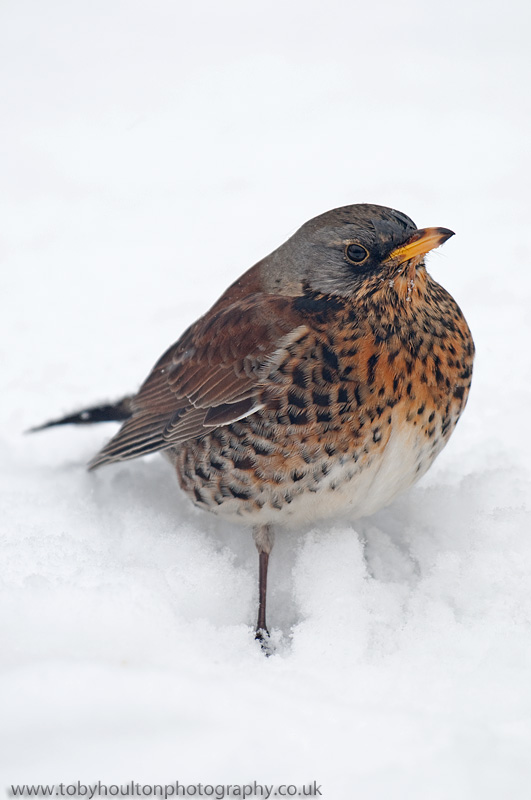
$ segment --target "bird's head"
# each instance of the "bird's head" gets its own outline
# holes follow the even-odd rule
[[[426,253],[442,244],[453,235],[452,231],[439,227],[418,229],[409,217],[395,210],[377,205],[359,204],[334,209],[308,221],[292,237],[265,260],[263,272],[269,291],[282,287],[289,294],[304,290],[326,295],[363,297],[379,291],[390,291],[399,298],[410,299],[414,282],[419,273],[425,274],[424,257]]]

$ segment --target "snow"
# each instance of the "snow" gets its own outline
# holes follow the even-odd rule
[[[375,3],[215,2],[16,0],[0,8],[1,290],[1,642],[1,783],[108,782],[319,783],[325,798],[463,799],[528,798],[531,775],[530,404],[529,69],[529,4],[522,2]],[[83,467],[115,429],[112,424],[22,436],[24,428],[95,401],[116,398],[137,387],[159,355],[242,271],[278,245],[305,220],[333,206],[370,201],[399,208],[422,226],[445,226],[458,234],[429,260],[431,273],[459,300],[476,339],[477,358],[470,402],[448,446],[419,484],[380,513],[351,525],[332,522],[278,536],[271,560],[269,612],[277,654],[266,660],[253,641],[257,560],[251,535],[195,510],[179,492],[172,471],[158,455],[88,475]]]

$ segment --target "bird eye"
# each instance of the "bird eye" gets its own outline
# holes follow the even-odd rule
[[[358,244],[351,244],[346,247],[345,253],[347,260],[355,264],[360,264],[368,258],[369,254],[366,248]]]

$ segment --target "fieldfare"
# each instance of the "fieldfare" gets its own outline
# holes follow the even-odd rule
[[[459,305],[426,271],[424,256],[454,234],[443,227],[417,229],[409,217],[390,208],[364,204],[337,208],[308,221],[280,247],[246,272],[163,354],[137,393],[114,404],[93,407],[39,427],[112,420],[123,421],[121,429],[91,462],[90,469],[162,450],[175,468],[182,489],[197,506],[239,524],[251,525],[259,555],[259,609],[256,635],[266,647],[266,583],[274,527],[292,526],[339,516],[352,520],[375,512],[417,481],[428,469],[449,438],[466,403],[471,380],[475,344]]]

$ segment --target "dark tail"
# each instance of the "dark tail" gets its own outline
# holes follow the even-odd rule
[[[113,404],[104,404],[87,408],[75,413],[56,420],[53,420],[38,426],[30,428],[27,433],[40,431],[55,426],[70,424],[89,424],[112,421],[117,421],[121,422],[129,419],[132,415],[132,411],[131,404],[132,396],[128,396]]]

